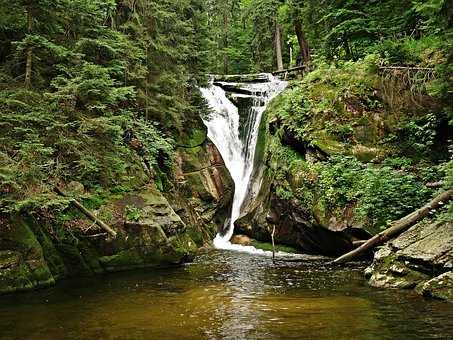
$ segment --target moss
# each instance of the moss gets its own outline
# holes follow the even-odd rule
[[[86,275],[92,275],[93,272],[89,264],[87,264],[78,247],[76,244],[66,243],[56,243],[56,248],[61,255],[67,269],[67,274],[71,276]]]
[[[271,251],[273,250],[272,243],[262,242],[258,242],[260,241],[253,240],[251,244],[253,246],[258,249],[261,249],[267,251]],[[294,248],[289,246],[278,244],[275,245],[275,250],[280,252],[291,253],[298,253],[297,249]]]
[[[99,258],[99,261],[102,267],[107,271],[114,271],[123,270],[131,268],[137,268],[145,266],[145,262],[143,258],[134,248],[130,250],[125,250],[111,256],[104,256]]]
[[[320,150],[329,155],[343,154],[346,153],[346,149],[344,145],[341,143],[329,137],[327,133],[320,131],[313,135],[313,138],[311,142],[312,145],[318,147]]]
[[[189,235],[185,233],[186,234],[176,236],[175,238],[172,238],[172,244],[176,252],[179,256],[184,256],[193,254],[197,251],[197,247],[195,242],[193,241]]]
[[[189,137],[185,146],[189,148],[193,148],[200,145],[201,144],[206,140],[207,136],[207,134],[206,129],[199,129],[195,128],[193,129],[192,129]]]
[[[64,278],[67,274],[67,270],[63,260],[61,256],[58,252],[53,243],[49,237],[47,233],[43,232],[41,228],[39,228],[36,233],[36,236],[40,243],[43,250],[43,255],[47,264],[55,279]]]
[[[420,289],[420,293],[426,296],[453,302],[453,272],[449,271],[432,279],[424,284]]]
[[[10,222],[13,227],[6,232],[2,234],[1,242],[10,249],[10,256],[8,262],[15,261],[17,262],[0,270],[0,292],[9,292],[19,290],[29,289],[42,286],[47,286],[53,284],[55,280],[43,256],[43,250],[34,233],[25,220],[19,216],[14,216]]]
[[[380,149],[376,148],[367,147],[362,145],[355,145],[352,150],[352,153],[359,161],[367,163],[375,159],[380,155],[382,151]]]

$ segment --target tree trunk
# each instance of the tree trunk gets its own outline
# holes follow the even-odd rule
[[[223,17],[224,34],[223,45],[223,70],[224,74],[228,74],[228,62],[229,64],[228,55],[226,50],[228,47],[228,14],[225,10]]]
[[[286,73],[298,71],[302,71],[306,69],[306,67],[304,66],[299,66],[297,67],[290,68],[288,69],[284,69],[279,71],[275,71],[271,73],[274,75],[278,75],[284,73]]]
[[[103,229],[114,238],[118,237],[117,236],[117,232],[115,231],[109,226],[101,220],[94,215],[94,214],[84,207],[81,203],[74,199],[73,198],[72,203],[76,208],[77,208],[100,227]],[[60,189],[58,187],[54,187],[55,192],[64,197],[67,197],[65,193]]]
[[[353,55],[352,57],[352,51],[351,49],[347,38],[343,38],[343,44],[345,51],[347,60],[348,59],[352,59]]]
[[[31,88],[32,73],[33,51],[33,47],[29,46],[27,49],[26,56],[26,60],[25,79],[24,84],[27,89]],[[28,34],[32,34],[33,25],[33,21],[32,12],[30,7],[28,7],[27,10],[27,26]]]
[[[279,25],[276,25],[275,38],[275,47],[277,63],[277,71],[279,71],[283,70],[282,48],[281,33],[281,29]]]
[[[424,218],[433,210],[452,199],[453,194],[453,190],[449,190],[439,195],[423,207],[408,215],[392,223],[391,227],[373,237],[358,248],[334,260],[333,263],[337,264],[347,262],[357,257],[367,251],[387,241],[393,237],[396,236],[409,228]]]
[[[272,257],[274,263],[275,261],[275,238],[274,240],[275,236],[275,224],[273,224],[273,229],[271,234],[272,246]]]
[[[304,63],[308,63],[310,60],[310,54],[309,45],[304,33],[302,23],[300,20],[296,20],[294,23],[295,32],[297,37],[300,49],[300,54]]]

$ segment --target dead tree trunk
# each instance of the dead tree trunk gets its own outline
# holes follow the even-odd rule
[[[228,74],[228,68],[229,60],[227,52],[228,44],[229,46],[228,35],[228,27],[229,25],[228,14],[225,10],[223,17],[223,27],[224,31],[223,48],[223,70],[224,74]]]
[[[79,202],[73,198],[72,203],[76,208],[77,208],[84,214],[113,237],[114,238],[116,238],[117,234],[117,232],[115,231],[109,226],[98,218],[91,212],[87,209]],[[65,193],[60,189],[57,187],[54,188],[55,192],[64,197],[67,197]]]
[[[33,48],[34,47],[30,46],[27,48],[26,55],[26,60],[25,79],[24,84],[27,89],[31,89],[32,73],[33,52]],[[32,34],[33,24],[33,20],[32,11],[31,7],[27,7],[27,26],[28,34]]]
[[[283,70],[283,66],[282,49],[281,32],[281,28],[277,23],[275,33],[275,48],[277,63],[277,70],[279,71]]]
[[[427,216],[431,210],[433,210],[452,199],[453,193],[453,189],[448,191],[444,192],[436,197],[426,205],[412,213],[392,223],[390,228],[376,235],[356,249],[334,260],[333,263],[339,264],[347,262],[357,257],[367,251],[385,242],[409,228]]]
[[[304,63],[308,63],[310,60],[310,54],[309,45],[304,33],[302,23],[300,20],[295,20],[294,25],[295,31],[298,41],[300,49],[300,53],[303,61]]]

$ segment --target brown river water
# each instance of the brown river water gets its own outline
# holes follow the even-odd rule
[[[413,292],[375,289],[368,286],[363,276],[363,267],[335,268],[325,266],[322,262],[288,263],[273,264],[271,258],[224,251],[213,251],[198,257],[194,263],[178,268],[121,273],[97,277],[65,281],[52,288],[38,291],[0,297],[0,339],[43,339],[47,340],[82,339],[336,339],[453,339],[453,304],[424,299]]]

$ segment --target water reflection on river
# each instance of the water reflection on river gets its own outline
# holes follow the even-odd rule
[[[198,258],[195,263],[181,268],[137,273],[126,273],[66,282],[51,289],[0,298],[0,339],[196,339],[440,339],[453,338],[453,305],[436,301],[429,301],[409,292],[371,289],[363,279],[361,268],[338,269],[326,268],[320,263],[301,264],[297,263],[273,264],[269,258],[229,252],[213,252]]]

